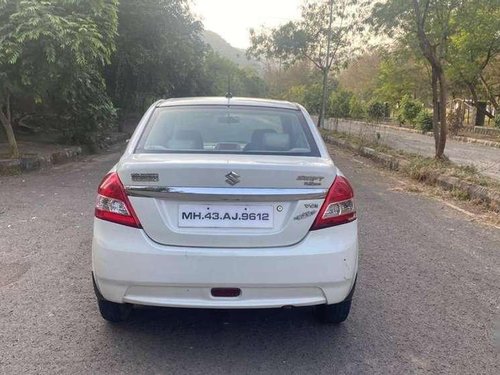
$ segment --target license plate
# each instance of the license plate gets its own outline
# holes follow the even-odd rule
[[[195,205],[187,204],[185,205],[179,205],[178,222],[178,227],[205,228],[273,228],[273,206],[258,205]]]

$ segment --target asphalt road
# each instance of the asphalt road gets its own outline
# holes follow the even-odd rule
[[[243,311],[148,309],[135,312],[132,321],[118,326],[109,325],[101,319],[97,311],[90,279],[92,220],[95,189],[101,178],[119,156],[114,153],[44,171],[13,177],[0,177],[0,374],[87,374],[91,373],[106,374],[247,374],[254,373],[287,374],[499,374],[498,326],[500,289],[500,230],[472,222],[461,213],[436,200],[404,192],[397,180],[370,166],[343,154],[333,156],[356,187],[360,212],[361,242],[361,268],[352,314],[346,323],[336,327],[321,325],[313,319],[310,309]]]
[[[375,141],[379,136],[379,142],[392,148],[429,157],[434,157],[434,138],[426,135],[395,130],[390,129],[377,126],[364,126],[359,122],[347,122],[340,120],[338,124],[337,130],[358,136],[367,137]],[[457,164],[467,166],[474,165],[480,173],[500,181],[500,149],[475,143],[466,143],[457,141],[449,138],[446,145],[445,154],[452,161]]]

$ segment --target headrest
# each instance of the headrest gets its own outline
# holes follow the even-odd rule
[[[256,129],[258,130],[254,130],[252,134],[251,141],[252,144],[261,144],[263,139],[264,134],[271,133],[275,133],[277,132],[273,129]]]
[[[180,150],[204,150],[203,141],[200,132],[195,130],[178,130],[175,134],[173,138],[167,142],[167,146],[169,149]]]
[[[290,150],[291,146],[291,142],[290,135],[286,133],[281,134],[275,133],[265,133],[263,136],[263,149],[269,151],[285,151]]]

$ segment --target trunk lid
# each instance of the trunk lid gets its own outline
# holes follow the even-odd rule
[[[238,248],[288,246],[301,241],[307,234],[336,175],[336,169],[330,159],[313,157],[255,155],[192,154],[132,154],[121,160],[117,167],[117,172],[126,189],[133,207],[147,235],[157,243],[174,246]]]

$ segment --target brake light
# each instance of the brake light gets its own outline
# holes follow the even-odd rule
[[[95,216],[100,219],[128,226],[136,228],[141,228],[140,223],[132,207],[117,173],[116,172],[112,172],[105,176],[98,189],[98,193],[96,201]]]
[[[310,230],[315,230],[347,223],[356,220],[356,209],[354,199],[354,192],[348,180],[343,176],[337,176],[329,190],[326,198]]]

